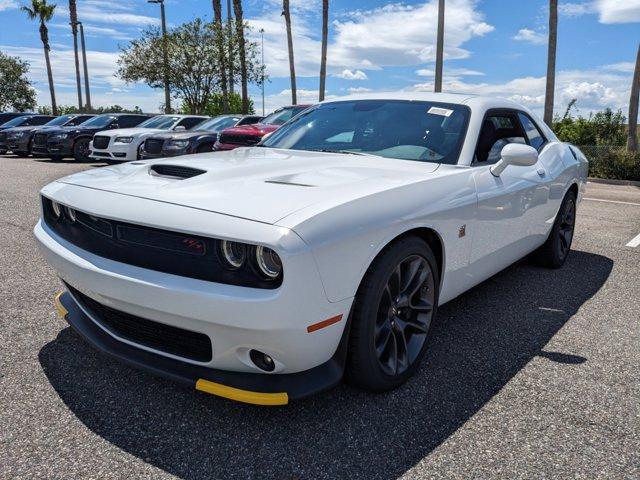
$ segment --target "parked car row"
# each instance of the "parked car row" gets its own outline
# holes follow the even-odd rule
[[[120,162],[146,158],[168,157],[219,150],[230,150],[238,147],[255,145],[291,118],[306,109],[308,105],[282,107],[266,117],[234,114],[211,117],[199,115],[185,115],[177,114],[157,115],[121,113],[63,115],[58,117],[26,113],[0,113],[0,154],[11,152],[20,156],[34,155],[59,160],[68,157],[81,161],[96,160],[110,162]]]

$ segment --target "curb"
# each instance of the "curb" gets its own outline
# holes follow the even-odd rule
[[[633,186],[640,187],[640,181],[624,180],[607,179],[591,177],[587,177],[587,182],[594,183],[614,185]]]

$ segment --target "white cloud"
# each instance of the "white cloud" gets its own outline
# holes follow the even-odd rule
[[[265,96],[265,113],[267,114],[280,107],[291,104],[291,89],[286,89],[277,93]],[[297,89],[297,104],[314,104],[318,102],[318,90]],[[252,98],[254,102],[254,107],[257,112],[261,112],[261,97],[255,94]],[[336,95],[326,95],[325,100],[336,98]]]
[[[373,91],[371,88],[361,87],[350,87],[349,89],[348,87],[348,92],[352,94],[363,93],[365,93]]]
[[[599,22],[607,24],[640,22],[640,0],[595,0],[594,5],[599,14]]]
[[[0,11],[14,9],[18,8],[18,4],[16,0],[0,0]]]
[[[83,24],[85,35],[87,37],[102,37],[106,36],[118,40],[131,40],[135,37],[131,35],[116,29],[107,27],[101,27],[90,24]],[[71,34],[70,26],[66,23],[51,23],[50,26],[58,29],[67,31],[69,37]]]
[[[451,77],[472,76],[481,76],[485,74],[479,71],[470,69],[462,68],[450,68],[445,64],[443,67],[443,75]],[[421,68],[423,69],[418,69],[415,73],[420,76],[431,77],[435,77],[435,68]]]
[[[625,73],[633,73],[635,66],[633,62],[620,62],[611,64],[601,67],[606,70]]]
[[[153,17],[132,13],[132,6],[128,4],[119,3],[111,1],[95,0],[89,0],[82,2],[78,2],[78,16],[80,20],[84,22],[89,21],[100,23],[134,26],[143,26],[158,25],[160,22],[159,17]],[[59,15],[63,15],[68,19],[69,12],[67,7],[59,4],[55,12]]]
[[[347,80],[367,80],[368,76],[361,70],[355,70],[345,69],[340,73],[335,74],[334,76]]]
[[[547,43],[547,35],[527,28],[524,28],[519,30],[517,34],[513,38],[514,40],[527,42],[536,45],[542,45]]]
[[[558,10],[559,14],[571,17],[581,16],[582,15],[591,13],[595,13],[594,5],[592,2],[574,3],[563,3],[558,4]]]
[[[376,9],[355,11],[344,14],[332,23],[332,40],[328,47],[328,68],[330,73],[338,74],[346,70],[377,70],[384,67],[417,65],[435,60],[435,46],[437,22],[437,0],[431,0],[417,5],[407,5],[399,3],[391,3]],[[462,47],[469,39],[492,32],[494,27],[484,22],[483,14],[477,9],[475,0],[448,0],[446,8],[445,59],[467,58],[471,53]],[[292,23],[296,72],[300,76],[318,76],[320,52],[319,28],[310,26],[317,22],[318,8],[310,9],[304,7],[304,1],[292,12]],[[278,8],[279,3],[259,18],[253,18],[248,20],[253,28],[253,40],[258,41],[260,28],[265,29],[265,59],[268,74],[273,78],[289,76],[289,72],[286,36],[283,19]],[[320,3],[314,0],[310,4]]]

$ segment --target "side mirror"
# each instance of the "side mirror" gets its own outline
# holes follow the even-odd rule
[[[186,127],[182,125],[181,125],[174,127],[174,131],[186,131]]]
[[[490,168],[492,174],[497,177],[504,171],[506,167],[510,165],[519,166],[530,166],[535,165],[538,159],[538,154],[537,150],[529,145],[514,143],[506,145],[501,151],[501,160],[500,160]]]

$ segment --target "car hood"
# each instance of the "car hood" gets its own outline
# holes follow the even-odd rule
[[[333,205],[419,181],[437,169],[438,164],[397,160],[368,156],[261,148],[238,148],[232,151],[207,153],[154,161],[138,161],[111,167],[89,170],[60,179],[62,183],[160,201],[272,224],[298,210],[323,202]],[[184,179],[167,178],[152,172],[154,165],[173,165],[204,170],[203,174]]]
[[[20,127],[15,127],[8,129],[4,130],[7,134],[15,132],[22,132],[24,131],[29,132],[42,127],[38,126],[22,126]]]
[[[251,124],[249,125],[245,125],[234,127],[229,128],[224,130],[224,134],[253,135],[261,137],[278,129],[280,125],[266,124]]]
[[[146,135],[150,135],[156,133],[161,133],[167,131],[163,129],[141,128],[137,127],[135,128],[131,128],[115,129],[100,131],[97,133],[101,136],[113,137],[120,136],[127,136],[138,137]]]

